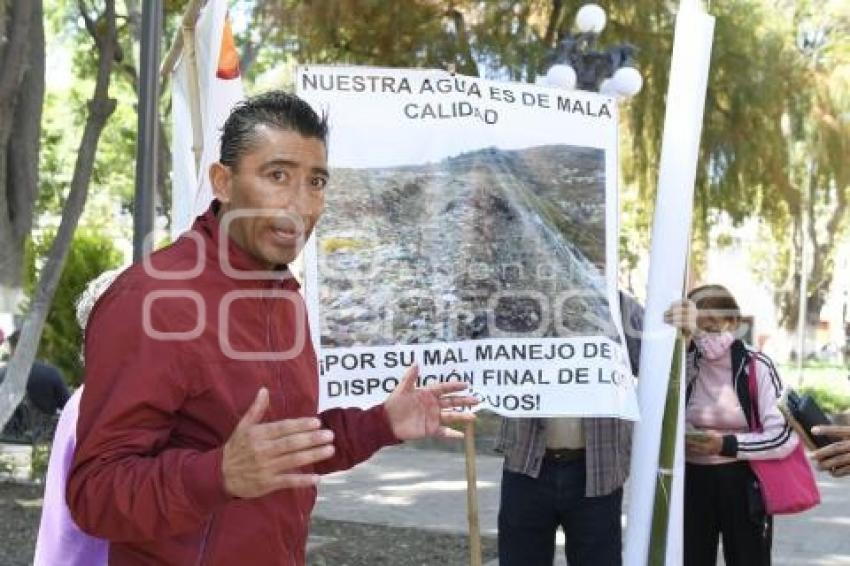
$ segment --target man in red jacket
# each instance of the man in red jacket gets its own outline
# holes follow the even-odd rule
[[[414,438],[460,435],[445,425],[473,418],[454,409],[476,403],[470,396],[448,396],[466,388],[460,382],[418,389],[413,367],[385,403],[368,410],[333,409],[317,414],[318,372],[304,304],[287,265],[296,257],[322,212],[327,179],[327,123],[299,98],[273,91],[244,102],[234,110],[223,128],[220,161],[209,168],[216,201],[177,242],[125,271],[95,305],[85,336],[86,386],[80,406],[77,449],[68,482],[67,499],[75,521],[87,532],[110,541],[109,564],[303,565],[308,526],[319,474],[345,469],[363,461],[383,446]]]

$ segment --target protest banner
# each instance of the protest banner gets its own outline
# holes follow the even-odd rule
[[[467,381],[483,407],[507,416],[609,416],[638,419],[634,382],[623,347],[616,287],[617,257],[617,107],[612,97],[527,84],[507,83],[454,75],[444,71],[305,66],[296,70],[297,93],[318,111],[328,113],[330,127],[329,160],[332,176],[326,195],[326,210],[306,248],[306,297],[320,364],[320,407],[375,405],[392,391],[406,367],[419,364],[422,384],[451,380]]]

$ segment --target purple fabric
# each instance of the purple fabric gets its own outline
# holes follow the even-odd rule
[[[76,429],[80,398],[82,393],[82,386],[69,399],[63,410],[55,432],[47,473],[42,513],[35,551],[34,566],[52,566],[60,564],[64,566],[99,566],[107,564],[108,548],[107,541],[89,536],[79,529],[70,516],[65,497],[67,476],[72,463],[76,444]]]

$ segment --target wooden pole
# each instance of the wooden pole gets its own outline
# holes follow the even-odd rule
[[[183,52],[184,41],[182,29],[187,24],[193,26],[198,19],[201,8],[206,5],[207,0],[191,0],[182,19],[181,29],[177,31],[167,54],[163,61],[160,71],[161,77],[164,83],[173,71]]]
[[[173,71],[182,53],[183,47],[183,38],[182,29],[176,33],[172,44],[164,59],[160,71],[160,75],[162,83],[165,84]]]
[[[189,23],[184,20],[182,31],[185,55],[188,67],[191,118],[193,134],[192,150],[195,158],[195,173],[199,172],[203,151],[203,133],[201,111],[199,78],[195,40],[195,32],[196,20]]]
[[[482,560],[477,492],[476,454],[475,449],[475,422],[468,422],[465,429],[465,455],[467,486],[467,509],[469,533],[470,566],[481,566]]]

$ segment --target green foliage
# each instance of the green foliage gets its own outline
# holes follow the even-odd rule
[[[13,475],[16,467],[13,456],[10,454],[0,454],[0,477]]]
[[[31,450],[30,471],[30,480],[40,483],[44,483],[46,476],[50,457],[51,445],[49,442],[32,444]]]
[[[442,17],[444,9],[441,2],[386,2],[382,0],[318,0],[311,2],[289,0],[281,2],[255,2],[254,19],[274,26],[270,31],[278,34],[275,44],[302,63],[340,63],[394,66],[426,65],[439,67],[449,62],[463,63],[454,46],[457,42],[452,32],[446,28]]]
[[[81,362],[82,336],[76,320],[76,299],[85,288],[88,282],[104,271],[117,267],[121,263],[122,255],[111,240],[92,228],[81,228],[75,234],[46,323],[39,347],[38,357],[57,366],[69,384],[78,387],[82,378],[82,366]],[[24,286],[27,297],[31,300],[37,279],[37,271],[50,249],[55,233],[51,231],[35,237],[27,245],[25,279]]]
[[[36,206],[36,217],[46,214],[60,215],[66,195],[70,189],[72,171],[76,154],[75,144],[79,138],[82,126],[78,113],[69,110],[68,94],[48,91],[45,97],[41,135],[41,149],[39,154],[40,188],[39,196]]]
[[[809,395],[814,398],[818,405],[822,408],[825,413],[832,414],[840,413],[850,409],[850,396],[841,393],[825,387],[820,386],[818,387],[804,387],[798,392],[802,395]]]

